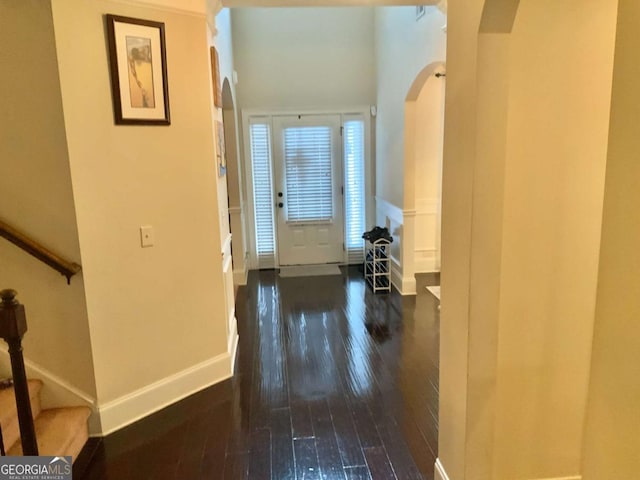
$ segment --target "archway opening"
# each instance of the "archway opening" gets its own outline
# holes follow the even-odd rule
[[[404,190],[404,210],[415,214],[406,218],[403,227],[403,268],[405,276],[426,273],[436,273],[440,272],[441,244],[440,237],[442,194],[442,169],[444,126],[445,68],[444,62],[435,62],[426,66],[417,76],[410,88],[405,101]],[[439,283],[436,276],[430,283]]]
[[[237,116],[232,89],[228,78],[224,78],[222,89],[222,113],[224,129],[226,178],[230,229],[232,236],[232,257],[234,276],[234,284],[237,285],[246,283],[246,247],[244,221],[244,195],[242,178],[238,152]]]

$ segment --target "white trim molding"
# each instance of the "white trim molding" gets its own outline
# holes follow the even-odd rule
[[[206,14],[206,7],[204,2],[200,0],[112,0],[118,3],[137,7],[148,8],[170,13],[188,15],[201,18],[205,18]]]
[[[412,209],[403,210],[399,207],[380,197],[375,197],[376,207],[376,215],[377,223],[388,227],[394,238],[392,246],[391,263],[391,282],[401,295],[416,295],[416,283],[413,265],[414,254],[413,249],[414,242],[412,238],[406,236],[409,231],[412,231],[412,226],[415,222],[417,211]],[[410,249],[410,255],[406,255]]]
[[[443,465],[442,464],[441,460],[437,457],[435,464],[434,471],[435,477],[434,475],[434,480],[450,480],[449,476],[447,474]]]
[[[416,211],[415,236],[414,261],[415,273],[430,273],[440,271],[439,239],[440,231],[438,218],[439,206],[439,201],[436,197],[435,198],[419,199],[416,202]]]
[[[398,292],[403,296],[416,294],[416,282],[415,277],[407,277],[403,276],[402,269],[399,261],[395,257],[391,256],[391,282]]]
[[[402,273],[399,261],[395,257],[391,257],[390,268],[390,273],[391,273],[390,277],[392,285],[401,293],[402,283]]]
[[[276,117],[292,115],[339,115],[342,123],[345,116],[362,115],[365,127],[365,185],[366,219],[367,225],[374,216],[376,209],[372,204],[375,179],[371,175],[373,168],[372,160],[371,115],[370,105],[356,105],[343,107],[329,108],[320,106],[316,108],[310,107],[300,109],[295,107],[268,109],[241,109],[241,121],[244,143],[244,151],[250,153],[250,122],[253,117],[259,117],[266,123],[270,125],[272,148],[274,148],[273,136],[274,134],[272,122]],[[249,253],[248,270],[255,270],[260,268],[256,252],[256,234],[252,160],[248,153],[244,162],[243,181],[246,189],[247,195],[244,211],[246,230],[245,234],[246,244]],[[274,225],[274,240],[275,244],[274,261],[274,267],[279,268],[277,225]],[[273,154],[271,160],[272,176],[274,165]],[[225,3],[224,8],[231,8],[231,4]]]
[[[577,475],[575,476],[570,476],[556,477],[552,477],[536,479],[537,480],[582,480],[582,476],[581,475]]]
[[[230,255],[231,251],[232,234],[228,233],[221,245],[221,252],[224,254],[229,253]]]
[[[397,223],[402,224],[403,222],[403,210],[399,207],[376,195],[375,199],[376,205],[376,209],[380,209],[384,211],[386,215],[392,220],[396,221]]]
[[[232,368],[235,360],[228,351],[219,355],[111,401],[101,405],[98,408],[102,428],[100,434],[107,435],[135,422],[197,392],[232,377],[233,372]],[[231,344],[234,350],[237,346],[237,339]]]
[[[230,357],[230,361],[231,363],[230,368],[231,376],[233,376],[235,371],[235,365],[237,354],[237,350],[239,342],[239,337],[237,329],[237,320],[234,314],[234,316],[230,326],[230,331],[228,341],[228,353]]]
[[[233,269],[233,277],[234,285],[243,286],[247,285],[248,279],[248,275],[249,271],[248,266],[249,256],[247,255],[243,264],[244,269]]]
[[[434,480],[451,480],[446,471],[444,467],[440,458],[437,458],[434,467]],[[574,476],[553,477],[536,479],[534,480],[582,480],[582,475],[576,475]]]

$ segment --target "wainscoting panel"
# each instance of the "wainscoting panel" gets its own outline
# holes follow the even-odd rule
[[[415,239],[415,255],[414,259],[415,273],[427,273],[440,271],[439,247],[440,243],[439,239],[440,231],[438,213],[438,199],[423,199],[416,202]]]

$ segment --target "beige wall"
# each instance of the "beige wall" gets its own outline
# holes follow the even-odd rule
[[[256,9],[233,9],[232,18],[235,65],[239,80],[237,88],[239,109],[320,108],[324,109],[373,104],[375,100],[375,71],[373,51],[373,8],[340,8]]]
[[[411,86],[418,75],[428,64],[445,59],[446,35],[442,29],[446,22],[446,17],[435,7],[426,7],[427,13],[416,22],[414,6],[409,7],[383,7],[375,9],[375,43],[377,90],[376,147],[376,195],[396,206],[404,209],[404,147],[403,142],[404,134],[405,102]]]
[[[0,187],[2,198],[0,205],[0,218],[70,261],[81,262],[67,150],[50,1],[37,0],[12,0],[0,2],[0,63],[2,70],[0,77],[0,162],[1,166]],[[69,287],[62,275],[0,238],[0,288],[13,288],[19,292],[19,299],[26,307],[29,330],[25,336],[24,351],[26,359],[45,369],[90,397],[95,397],[95,388],[83,278],[82,274],[75,276]],[[1,357],[4,371],[8,370],[8,358]]]
[[[484,0],[451,0],[448,7],[447,64],[447,92],[445,100],[445,133],[444,138],[442,220],[442,247],[440,349],[439,458],[451,480],[466,479],[467,457],[467,422],[472,430],[476,419],[467,420],[467,387],[469,359],[469,305],[471,246],[471,233],[473,178],[476,149],[477,77],[478,33]]]
[[[440,459],[450,478],[539,479],[579,474],[597,277],[616,8],[616,4],[522,0],[511,32],[499,33],[498,22],[478,37],[483,5],[502,2],[450,2],[445,130],[441,344]]]
[[[615,2],[584,0],[559,5],[555,0],[521,0],[511,36],[510,77],[502,249],[502,279],[499,327],[497,417],[494,454],[495,474],[498,478],[541,478],[575,474],[580,471],[581,442],[587,392],[597,277],[612,77],[616,8]]]
[[[640,413],[640,363],[637,356],[640,350],[640,283],[637,276],[640,271],[640,252],[638,248],[640,233],[640,218],[637,211],[640,200],[640,166],[637,161],[640,150],[640,134],[638,120],[640,113],[640,94],[637,87],[638,69],[637,50],[640,39],[640,4],[633,0],[620,0],[619,5],[611,114],[610,136],[606,176],[602,239],[593,349],[593,356],[583,458],[583,479],[588,480],[637,478],[640,473]]]
[[[76,206],[99,404],[103,404],[217,356],[227,350],[222,279],[220,229],[217,219],[217,179],[212,133],[211,94],[206,25],[204,17],[126,5],[121,2],[71,0],[55,3],[53,11],[72,179]],[[170,127],[114,126],[103,16],[105,12],[165,22],[167,38],[167,57],[171,120]],[[139,226],[149,224],[155,228],[155,247],[140,248]]]
[[[469,359],[467,377],[467,442],[468,448],[465,469],[479,479],[497,478],[492,476],[493,432],[494,432],[498,349],[498,324],[501,289],[501,264],[507,121],[509,86],[509,34],[481,34],[478,39],[478,64],[484,67],[478,71],[477,117],[484,119],[477,124],[476,156],[479,167],[473,170],[473,209],[480,215],[474,215],[471,233],[473,241],[471,248],[470,283],[473,287],[469,294]]]

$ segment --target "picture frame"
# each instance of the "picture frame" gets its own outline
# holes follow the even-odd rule
[[[218,167],[218,173],[220,177],[224,176],[226,173],[226,151],[224,133],[224,125],[222,121],[216,120],[216,151]]]
[[[219,57],[216,48],[212,46],[210,49],[210,55],[212,78],[213,95],[214,103],[215,107],[219,108],[223,108],[222,91],[219,64]]]
[[[164,23],[108,14],[106,18],[106,25],[115,125],[170,125],[170,116],[167,73],[165,31]]]

